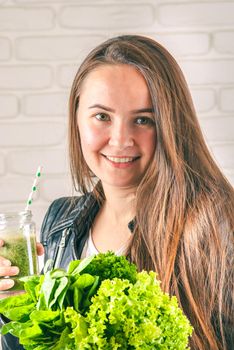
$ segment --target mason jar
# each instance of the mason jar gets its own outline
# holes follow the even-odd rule
[[[4,245],[0,249],[0,256],[1,256],[11,261],[11,266],[19,266],[19,274],[15,276],[0,277],[1,278],[8,278],[12,279],[16,282],[13,287],[7,291],[3,291],[10,293],[17,290],[23,290],[23,283],[19,279],[20,277],[37,274],[38,272],[38,262],[36,248],[36,231],[35,224],[32,220],[32,215],[31,211],[27,210],[28,211],[16,212],[0,213],[0,239],[4,240]]]

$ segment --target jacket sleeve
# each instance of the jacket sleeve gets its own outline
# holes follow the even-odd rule
[[[48,243],[48,236],[49,238],[51,232],[58,224],[60,222],[66,219],[67,216],[75,205],[79,199],[78,197],[64,197],[57,199],[51,203],[45,215],[44,219],[42,223],[40,235],[40,241],[44,247],[44,263],[54,255],[54,252],[53,252],[56,247],[51,247]]]

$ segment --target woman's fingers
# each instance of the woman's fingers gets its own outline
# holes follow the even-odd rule
[[[0,276],[13,276],[18,275],[19,272],[19,268],[16,266],[10,266],[4,267],[6,266],[0,266]]]
[[[8,267],[11,266],[11,261],[0,256],[0,266]]]
[[[37,253],[39,256],[40,256],[44,254],[44,248],[42,244],[38,242],[36,243]]]
[[[9,289],[13,287],[14,285],[14,281],[11,279],[1,279],[0,282],[0,291],[4,291]]]
[[[13,276],[18,274],[19,272],[19,268],[15,266],[11,266],[11,261],[0,256],[0,277],[9,276]],[[6,278],[0,278],[0,292],[3,291],[5,291],[13,287],[14,286],[14,282],[12,279]],[[0,293],[0,299],[4,298],[9,295],[2,293]],[[1,238],[0,240],[0,246],[1,248],[4,244],[4,242]]]
[[[2,292],[0,294],[0,299],[2,299],[7,298],[7,297],[21,294],[25,294],[25,293],[24,289],[23,291],[16,291],[6,290],[6,292],[5,294],[3,289]]]
[[[14,276],[18,274],[19,272],[19,268],[16,266],[11,266],[11,262],[8,260],[1,257],[0,258],[0,275],[1,277],[8,276]],[[13,287],[14,286],[14,282],[12,279],[6,278],[0,278],[0,292],[3,291],[5,291]],[[9,295],[0,293],[0,299],[4,298]]]

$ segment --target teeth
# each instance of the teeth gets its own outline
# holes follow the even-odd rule
[[[135,159],[133,157],[131,158],[126,158],[128,157],[123,158],[119,158],[106,156],[106,158],[113,162],[118,163],[124,163],[131,162]]]

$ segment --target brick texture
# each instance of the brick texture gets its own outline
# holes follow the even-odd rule
[[[231,170],[231,174],[233,174],[232,170],[234,166],[234,156],[233,158],[234,150],[234,145],[233,143],[227,144],[229,143],[222,145],[215,145],[211,147],[213,154],[219,165],[221,167],[225,170],[226,169],[227,169]]]
[[[68,112],[68,104],[69,94],[64,92],[56,92],[52,93],[42,94],[27,95],[22,99],[23,113],[28,116],[39,117],[67,116]]]
[[[157,41],[158,41],[163,45],[169,50],[171,54],[175,55],[178,57],[204,55],[208,53],[211,45],[211,39],[209,33],[196,33],[190,32],[192,33],[184,33],[154,34],[153,33],[149,35]]]
[[[15,66],[0,66],[0,74],[1,78],[0,83],[0,90],[15,90],[20,89],[18,90],[25,89],[44,89],[49,87],[52,83],[52,71],[50,67],[41,65],[30,66],[30,65]]]
[[[135,4],[134,6],[128,5],[119,4],[117,5],[110,5],[82,6],[84,5],[76,6],[67,6],[63,8],[59,14],[60,23],[63,27],[68,28],[85,28],[89,30],[96,29],[101,29],[106,30],[115,29],[119,30],[122,28],[130,29],[131,28],[138,28],[141,26],[148,26],[153,24],[154,18],[154,8],[149,5],[142,5]]]
[[[32,208],[38,231],[46,210],[53,199],[72,194],[72,187],[69,173],[67,135],[67,123],[69,91],[75,74],[81,62],[90,49],[107,38],[120,34],[133,33],[151,36],[167,48],[179,62],[189,86],[201,126],[211,152],[229,180],[234,184],[234,19],[234,1],[216,0],[203,1],[195,0],[173,0],[169,1],[157,0],[88,0],[84,1],[64,0],[0,0],[0,161],[0,211],[24,208],[36,170],[40,163],[43,167],[40,188],[34,201]]]
[[[49,8],[44,7],[40,8],[18,7],[13,6],[9,7],[0,7],[0,31],[12,31],[45,30],[52,29],[54,25],[54,21],[55,17],[53,10]]]
[[[16,55],[18,59],[23,60],[25,59],[30,60],[43,60],[48,61],[53,60],[69,60],[74,61],[82,58],[80,57],[85,55],[95,46],[102,42],[104,38],[103,36],[57,36],[59,37],[50,36],[46,36],[42,37],[34,37],[18,38],[16,41]]]
[[[42,183],[41,188],[41,195],[43,199],[50,202],[54,200],[54,198],[60,197],[64,196],[64,193],[72,193],[72,187],[71,182],[68,176],[56,176],[58,177],[54,177],[47,179]]]
[[[201,119],[200,123],[205,134],[209,142],[220,142],[224,143],[229,142],[233,142],[234,144],[234,135],[233,131],[234,129],[234,116],[230,116],[226,117],[218,117],[214,119],[215,118],[207,118]]]
[[[181,3],[167,4],[159,6],[159,19],[162,24],[169,26],[210,26],[218,25],[219,26],[225,26],[229,25],[232,26],[234,21],[234,3],[227,2],[223,1],[202,2],[188,1],[188,3]]]
[[[18,123],[2,123],[0,131],[0,147],[27,147],[40,146],[44,147],[58,144],[64,140],[65,134],[65,129],[64,124],[60,123],[47,122],[29,123]]]
[[[234,112],[234,88],[225,88],[227,89],[222,89],[220,92],[220,106],[221,110],[230,112]]]
[[[203,89],[198,89],[193,88],[191,91],[195,107],[197,112],[199,113],[203,113],[211,111],[215,106],[216,102],[216,94],[214,89],[207,89],[209,88]]]
[[[189,83],[196,85],[205,85],[210,84],[208,85],[221,84],[232,84],[234,75],[234,60],[226,60],[220,59],[222,60],[190,61],[185,61],[181,62],[181,66],[183,71],[186,76]]]
[[[36,148],[32,150],[13,150],[9,152],[6,157],[7,166],[11,173],[15,175],[29,175],[32,173],[32,169],[37,169],[38,164],[41,164],[43,167],[42,173],[48,175],[53,175],[54,177],[64,175],[68,173],[68,165],[66,147],[61,148]]]
[[[0,109],[0,118],[9,118],[16,117],[19,111],[19,107],[18,98],[14,95],[7,94],[3,94],[1,95],[0,96],[0,104],[1,108]]]
[[[78,69],[78,64],[76,65],[62,65],[58,68],[57,73],[57,80],[58,84],[62,87],[70,88],[72,84],[74,77]]]
[[[6,38],[1,38],[0,36],[0,61],[7,60],[9,60],[11,56],[11,45],[10,40]]]
[[[234,53],[234,30],[232,31],[225,31],[219,32],[214,34],[214,49],[218,52],[220,53],[233,55]]]
[[[0,153],[0,175],[3,175],[4,174],[6,169],[5,164],[4,155]]]

